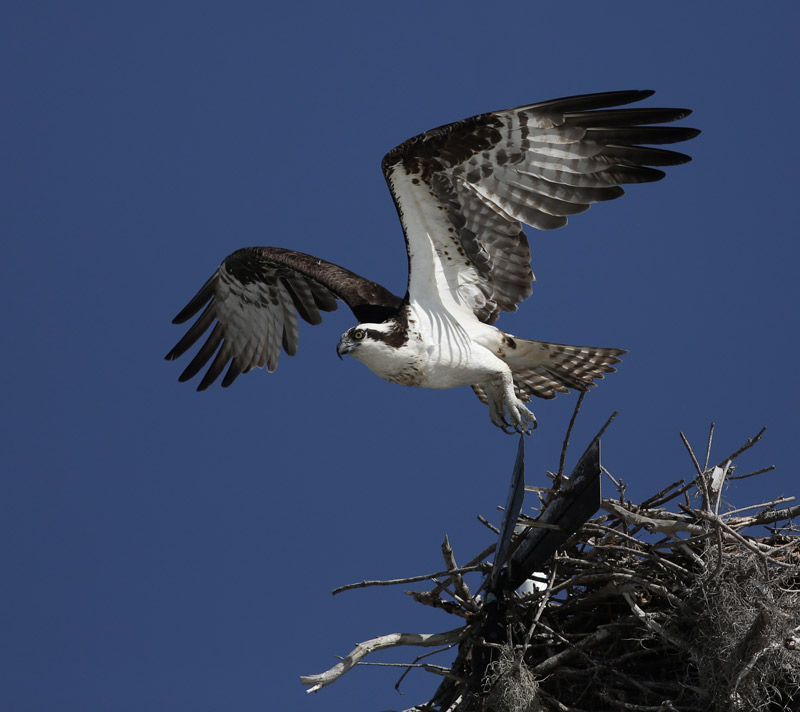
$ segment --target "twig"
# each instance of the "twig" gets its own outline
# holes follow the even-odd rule
[[[684,484],[676,490],[668,495],[666,495],[659,500],[649,503],[647,506],[651,508],[661,507],[682,494],[684,494],[694,486],[694,481]],[[681,482],[685,482],[685,480],[681,480]],[[688,503],[688,496],[687,501]]]
[[[532,668],[531,672],[537,676],[544,676],[560,666],[567,660],[584,649],[596,644],[603,642],[614,634],[609,627],[603,627],[584,637],[579,643],[572,647],[567,648],[551,656],[542,662]]]
[[[314,692],[334,682],[362,660],[367,655],[375,651],[404,645],[427,647],[445,645],[460,641],[466,633],[466,626],[442,633],[432,634],[397,633],[382,636],[359,643],[351,652],[338,663],[327,671],[316,675],[300,676],[301,683],[310,687],[306,692]]]
[[[465,619],[470,619],[472,614],[464,609],[458,602],[444,600],[437,594],[430,592],[404,591],[404,593],[410,596],[416,601],[422,604],[441,609],[450,614],[457,615]]]
[[[454,582],[457,598],[465,607],[477,612],[478,608],[466,583],[463,579],[458,569],[453,550],[449,542],[449,538],[446,535],[444,541],[441,547],[445,563],[451,576],[451,580]]]
[[[411,664],[404,664],[403,666],[407,668],[396,682],[395,688],[399,693],[399,688],[403,680],[414,667],[425,667],[425,665],[419,665],[419,661],[431,656],[439,654],[452,648],[457,643],[452,643],[437,650],[436,650],[417,656]],[[452,679],[460,680],[461,679],[452,675]],[[441,668],[446,669],[449,673],[451,668]]]
[[[708,440],[707,445],[707,450],[705,459],[704,464],[704,471],[708,470],[711,450],[712,443],[715,426],[714,421],[710,425]]]
[[[556,564],[552,569],[546,589],[542,591],[537,610],[532,621],[523,643],[523,647],[521,657],[523,660],[527,650],[533,633],[540,619],[544,609],[551,597],[556,576]]]
[[[611,423],[618,415],[618,411],[614,411],[609,417],[598,433],[595,436],[592,441],[593,442],[600,439],[600,438],[604,433]]]
[[[588,391],[582,391],[579,396],[565,435],[562,446],[557,476],[560,478],[563,474],[564,466],[571,433],[584,398],[587,392]]]
[[[789,497],[780,497],[772,501],[739,508],[723,513],[723,517],[728,518],[735,514],[752,509],[763,508],[772,511],[777,504],[793,501],[796,499],[793,495]]]
[[[623,591],[622,594],[635,616],[644,623],[646,627],[679,649],[684,650],[688,648],[687,642],[673,635],[668,632],[654,620],[652,616],[644,612],[633,599],[629,591]]]
[[[748,439],[746,443],[727,457],[722,459],[717,466],[721,466],[728,461],[733,460],[741,454],[755,445],[761,438],[767,427],[763,427],[753,438]]]
[[[769,466],[743,475],[729,476],[728,477],[729,480],[739,480],[751,477],[765,473],[773,470],[777,467],[774,464]]]
[[[523,526],[527,528],[536,528],[547,529],[555,531],[560,531],[563,529],[558,525],[545,522],[541,522],[522,513],[518,521],[520,526]]]
[[[784,520],[789,520],[800,515],[800,504],[792,507],[780,510],[775,510],[768,512],[763,512],[754,516],[753,519],[752,525],[757,526]]]
[[[691,458],[696,470],[697,474],[696,482],[699,483],[703,498],[702,509],[712,510],[712,501],[708,481],[707,483],[705,472],[701,469],[696,457],[687,439],[681,430],[680,436]]]
[[[467,568],[479,565],[479,562],[483,562],[488,556],[494,553],[497,545],[494,543],[487,547],[479,554],[467,563],[467,565],[461,569],[461,573],[465,573]],[[442,585],[438,584],[430,593],[437,596],[444,586],[450,581],[449,575]],[[487,572],[491,567],[485,564]],[[437,578],[442,574],[436,574]],[[477,569],[481,571],[485,569]]]
[[[682,431],[679,434],[679,435],[689,454],[695,467],[697,475],[702,476],[704,471],[701,469],[696,457],[686,437]]]
[[[625,487],[622,482],[613,477],[609,471],[605,467],[601,465],[601,471],[606,474],[618,490],[622,496],[623,495]]]
[[[695,514],[699,517],[719,526],[727,534],[735,539],[746,548],[763,559],[765,564],[768,561],[776,565],[790,567],[794,566],[794,564],[788,564],[775,560],[770,557],[770,552],[773,548],[759,543],[750,541],[736,531],[718,516],[709,513],[697,511]],[[766,547],[767,551],[760,547]]]
[[[682,518],[677,519],[665,517],[668,513],[661,513],[665,515],[661,518],[650,517],[632,511],[620,506],[614,501],[605,499],[601,503],[601,508],[614,514],[628,523],[643,527],[649,531],[663,533],[673,536],[679,532],[685,532],[697,535],[703,535],[707,534],[705,529]]]
[[[496,534],[499,535],[499,529],[488,521],[486,518],[479,514],[477,517],[480,522]]]
[[[484,570],[484,564],[477,564],[475,565],[469,565],[458,569],[454,572],[449,571],[445,571],[399,579],[385,580],[365,580],[360,582],[348,584],[337,588],[332,591],[333,596],[345,591],[373,586],[385,586],[411,583],[449,576],[453,573],[460,574]]]
[[[639,506],[643,509],[660,506],[663,502],[658,501],[674,488],[679,486],[685,482],[684,478],[679,480],[666,487],[654,495],[643,501]],[[672,496],[678,496],[676,494]]]

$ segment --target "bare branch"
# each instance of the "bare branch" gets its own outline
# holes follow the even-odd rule
[[[478,569],[487,572],[491,570],[491,566],[487,564],[479,564],[482,562],[490,555],[494,553],[496,548],[496,542],[487,547],[479,554],[467,563],[460,571],[461,573],[465,573],[468,568],[475,566],[486,567]],[[434,595],[437,595],[450,580],[449,575],[440,586],[439,584],[430,592]],[[437,578],[442,575],[440,573]]]
[[[654,495],[643,501],[640,506],[642,508],[656,507],[660,506],[670,499],[680,494],[680,492],[675,492],[667,499],[662,501],[662,498],[675,488],[681,486],[685,481],[684,477],[666,487]]]
[[[558,478],[562,477],[571,433],[584,398],[587,392],[582,390],[577,400],[576,405],[569,423],[563,442],[558,471]]]
[[[345,585],[337,588],[332,591],[333,596],[345,591],[373,586],[386,586],[413,583],[426,580],[431,580],[445,576],[449,576],[453,572],[449,571],[443,571],[430,574],[422,575],[398,579],[386,580],[366,580],[359,582]],[[475,565],[467,566],[457,569],[455,573],[462,574],[477,571],[481,571],[485,568],[483,564],[477,564]]]
[[[449,542],[449,538],[445,535],[445,539],[441,547],[445,563],[451,576],[451,580],[454,582],[457,598],[465,607],[476,612],[478,607],[474,601],[468,586],[462,577],[457,565],[452,547]]]
[[[358,644],[349,654],[333,667],[320,674],[304,676],[300,678],[302,684],[309,686],[308,692],[314,692],[334,682],[362,660],[365,656],[376,651],[401,646],[416,646],[427,647],[445,645],[460,641],[466,632],[466,627],[461,627],[444,633],[430,634],[398,633],[386,635],[371,639]]]
[[[717,466],[721,466],[728,461],[732,461],[741,454],[755,445],[761,438],[767,427],[763,427],[753,438],[748,439],[746,443],[727,457],[722,459]]]
[[[635,616],[649,629],[679,649],[684,650],[688,648],[687,643],[676,636],[670,634],[649,615],[640,608],[633,599],[629,591],[625,590],[622,594]]]
[[[695,467],[696,473],[698,476],[702,476],[703,472],[691,447],[686,437],[682,431],[679,434],[679,435],[689,454]]]
[[[499,529],[488,521],[486,518],[479,514],[477,517],[480,522],[496,534],[499,535]]]
[[[752,525],[757,526],[784,520],[790,520],[796,517],[800,516],[800,504],[792,507],[779,510],[775,510],[767,512],[763,512],[753,517]]]
[[[456,644],[455,642],[436,650],[434,650],[417,656],[411,664],[405,664],[406,669],[395,684],[395,688],[398,692],[401,684],[413,667],[417,667],[420,661],[428,657],[439,654],[452,648]],[[462,680],[451,674],[448,675],[451,679]],[[441,668],[449,673],[450,673],[450,668]]]
[[[458,602],[443,600],[438,593],[428,592],[406,591],[404,593],[410,596],[416,601],[422,604],[441,609],[450,614],[457,615],[465,619],[469,619],[472,614],[464,609]]]
[[[577,645],[568,648],[548,658],[534,667],[531,671],[537,676],[543,676],[551,672],[578,653],[583,649],[587,648],[600,643],[611,637],[614,634],[609,627],[604,627],[585,637]]]
[[[777,467],[774,464],[769,466],[743,475],[732,476],[728,476],[728,480],[739,480],[762,474],[773,470]]]
[[[739,508],[725,512],[721,516],[728,518],[735,514],[752,509],[762,508],[770,510],[773,510],[776,505],[796,500],[794,496],[789,497],[780,497],[771,501]],[[727,521],[731,526],[735,526],[731,521],[738,521],[735,519]],[[751,519],[754,517],[749,517],[741,519]],[[785,516],[781,518],[790,518]],[[785,512],[789,510],[781,510]]]
[[[709,434],[707,444],[707,450],[703,470],[708,470],[711,450],[712,443],[715,426],[715,422],[711,422],[710,427]]]

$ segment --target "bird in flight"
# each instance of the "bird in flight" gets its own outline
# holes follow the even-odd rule
[[[350,354],[384,380],[403,385],[442,389],[469,385],[489,408],[491,421],[507,432],[530,432],[537,422],[526,404],[532,396],[548,399],[569,389],[584,391],[611,370],[625,350],[567,345],[518,338],[493,326],[501,311],[512,311],[533,292],[529,246],[522,224],[546,231],[564,226],[569,216],[586,211],[592,203],[619,198],[624,184],[658,181],[666,175],[657,168],[689,162],[689,156],[654,146],[690,140],[700,132],[690,127],[659,125],[685,118],[690,110],[663,108],[619,108],[653,95],[653,91],[619,91],[567,97],[479,115],[424,132],[393,148],[382,160],[382,169],[402,223],[408,258],[408,288],[403,298],[345,268],[304,253],[277,247],[246,247],[231,253],[172,322],[181,324],[203,311],[166,358],[178,359],[210,329],[209,336],[178,379],[186,382],[209,364],[197,387],[203,391],[223,373],[223,388],[254,367],[276,370],[281,349],[294,356],[298,345],[298,315],[309,324],[321,323],[320,311],[335,311],[339,299],[349,307],[358,323],[343,334],[337,346],[338,355]]]

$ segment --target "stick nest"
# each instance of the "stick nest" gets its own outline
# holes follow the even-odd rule
[[[734,460],[759,440],[764,430],[716,466],[700,465],[684,437],[698,476],[691,482],[678,481],[637,505],[626,499],[624,485],[615,481],[619,497],[602,501],[603,514],[587,522],[545,564],[526,592],[511,592],[502,602],[505,643],[488,643],[485,638],[486,608],[481,583],[473,595],[464,579],[465,573],[478,570],[488,575],[491,546],[460,569],[447,539],[442,547],[448,571],[391,582],[363,582],[352,587],[427,579],[436,583],[431,590],[406,592],[417,600],[461,618],[461,628],[428,637],[435,642],[402,641],[396,644],[437,645],[440,652],[458,645],[458,653],[450,667],[420,663],[421,656],[407,667],[420,667],[444,677],[431,701],[411,708],[419,712],[587,712],[627,710],[662,712],[800,710],[800,538],[791,518],[800,515],[800,506],[780,508],[795,498],[784,498],[721,513],[721,494],[727,481],[772,470],[736,476]],[[343,661],[346,669],[302,679],[315,690],[344,673],[371,649],[367,641]],[[560,469],[552,476],[555,490],[563,479]],[[476,671],[478,659],[489,661]]]

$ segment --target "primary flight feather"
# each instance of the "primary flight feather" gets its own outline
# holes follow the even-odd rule
[[[334,311],[341,299],[360,322],[342,335],[336,353],[353,355],[386,381],[413,386],[444,388],[469,385],[489,408],[492,422],[507,432],[528,432],[537,422],[525,404],[532,396],[551,398],[570,389],[585,390],[610,370],[625,350],[562,345],[519,338],[491,326],[501,311],[513,311],[531,292],[530,252],[522,223],[545,231],[565,226],[568,216],[586,211],[592,203],[623,196],[622,184],[658,181],[666,175],[656,168],[689,162],[685,154],[653,147],[691,139],[700,132],[689,127],[657,125],[685,118],[690,110],[661,108],[617,108],[649,97],[652,91],[622,91],[568,97],[475,116],[428,131],[404,142],[386,154],[381,165],[405,233],[409,272],[406,295],[402,298],[345,268],[300,252],[276,247],[249,247],[232,252],[173,322],[182,323],[203,312],[165,358],[178,359],[210,329],[210,335],[178,379],[185,382],[208,366],[197,388],[203,391],[223,373],[222,386],[227,387],[241,374],[259,366],[275,371],[281,350],[294,356],[298,343],[298,316],[312,324],[321,323],[321,311]]]

